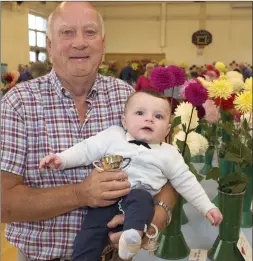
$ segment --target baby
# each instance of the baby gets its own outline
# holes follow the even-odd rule
[[[108,207],[94,208],[89,208],[81,229],[75,239],[72,260],[77,261],[99,261],[102,251],[107,244],[107,235],[110,230],[106,225],[113,217],[122,211],[125,216],[123,231],[119,243],[119,256],[126,260],[132,258],[139,251],[143,234],[151,223],[154,213],[153,197],[158,193],[168,180],[177,191],[190,203],[194,206],[214,225],[219,225],[222,220],[222,215],[217,207],[211,203],[208,197],[194,175],[189,169],[182,156],[174,146],[163,142],[170,131],[170,120],[171,110],[169,102],[163,94],[149,90],[143,90],[130,95],[126,103],[122,123],[124,128],[117,126],[113,126],[77,144],[63,152],[47,156],[40,161],[40,168],[49,167],[55,169],[66,169],[90,164],[108,155],[118,155],[132,160],[123,171],[128,174],[128,180],[131,185],[131,192],[117,203]]]

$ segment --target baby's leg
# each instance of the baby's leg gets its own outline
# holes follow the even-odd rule
[[[154,208],[153,199],[151,195],[147,191],[139,189],[133,189],[127,196],[123,198],[120,204],[125,215],[124,227],[123,228],[124,231],[121,236],[119,243],[119,255],[121,258],[126,260],[132,258],[140,250],[143,233],[150,224],[152,220],[154,213]]]
[[[113,205],[108,207],[94,208],[89,208],[87,216],[86,216],[82,225],[81,230],[77,235],[74,241],[73,252],[71,261],[101,261],[101,255],[103,250],[108,243],[108,234],[110,230],[107,226],[107,224],[115,215],[119,213],[118,204]]]

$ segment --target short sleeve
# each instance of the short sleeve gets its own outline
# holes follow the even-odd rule
[[[8,98],[4,97],[1,102],[1,170],[10,172],[19,175],[23,175],[25,171],[27,150],[27,138],[26,129],[25,125],[24,120],[21,116],[19,110],[21,110],[21,106],[17,99],[14,95],[10,96],[8,94]]]

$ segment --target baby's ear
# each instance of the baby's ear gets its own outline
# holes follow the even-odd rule
[[[169,133],[171,128],[171,124],[169,122],[166,134],[166,137]]]
[[[122,114],[121,119],[122,125],[125,130],[127,129],[126,126],[125,116],[123,115]]]

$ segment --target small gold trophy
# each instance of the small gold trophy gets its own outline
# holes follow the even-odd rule
[[[130,158],[123,158],[122,156],[118,155],[106,155],[98,161],[94,161],[93,164],[97,170],[101,172],[104,171],[109,171],[114,172],[119,171],[123,169],[127,166],[128,166],[131,160]]]

